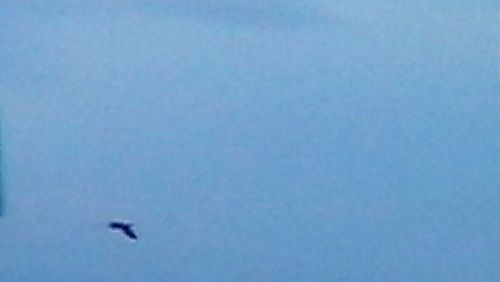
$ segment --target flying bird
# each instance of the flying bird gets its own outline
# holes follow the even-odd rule
[[[121,222],[117,221],[113,221],[108,224],[108,226],[109,228],[115,231],[120,231],[130,239],[135,241],[138,237],[132,228],[133,224],[131,223]]]

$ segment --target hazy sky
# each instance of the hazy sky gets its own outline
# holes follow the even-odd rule
[[[5,214],[0,220],[0,282],[83,281],[287,282],[291,281],[418,282],[494,281],[498,276],[498,160],[499,26],[497,1],[304,0],[140,1],[6,1],[0,1],[0,97],[3,133]],[[132,243],[105,228],[108,220],[118,218],[135,222],[140,241]]]

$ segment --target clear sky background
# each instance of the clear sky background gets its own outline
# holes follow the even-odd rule
[[[0,101],[2,110],[5,213],[0,219],[0,282],[96,281],[279,282],[301,281],[406,282],[497,281],[499,232],[498,207],[499,28],[498,1],[303,0],[139,1],[13,1],[0,1]],[[127,219],[135,222],[140,241],[132,243],[105,228],[109,219]]]

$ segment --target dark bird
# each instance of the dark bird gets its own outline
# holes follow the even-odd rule
[[[131,223],[120,222],[116,221],[113,221],[108,224],[108,226],[109,228],[116,231],[120,231],[124,233],[127,237],[133,240],[137,240],[138,237],[132,228],[133,224]]]

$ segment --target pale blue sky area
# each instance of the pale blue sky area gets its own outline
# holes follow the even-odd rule
[[[11,282],[93,281],[278,282],[496,281],[498,277],[498,164],[499,22],[497,1],[298,0],[174,1],[13,1],[0,1],[0,100],[2,111],[5,214],[0,219],[0,281]],[[140,240],[132,244],[106,228],[107,221],[116,218],[134,221]]]

